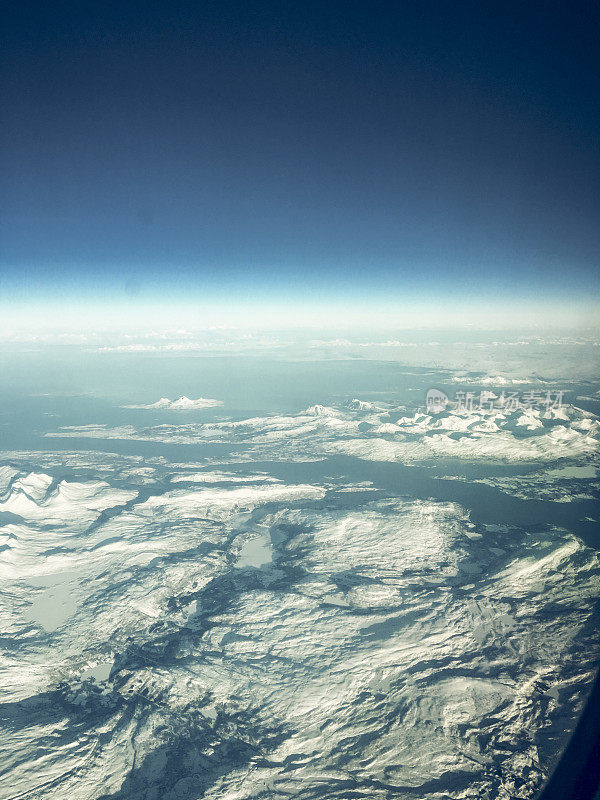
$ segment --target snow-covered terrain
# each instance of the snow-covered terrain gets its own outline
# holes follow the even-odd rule
[[[5,797],[195,797],[235,798],[304,796],[347,797],[348,786],[368,796],[479,797],[529,797],[544,775],[544,733],[569,706],[593,666],[582,654],[591,651],[597,638],[592,615],[600,578],[599,556],[562,528],[534,533],[473,525],[466,510],[454,503],[366,497],[359,487],[342,493],[319,485],[268,483],[263,475],[233,478],[209,472],[199,488],[179,489],[183,481],[199,485],[202,473],[166,475],[143,492],[112,487],[101,481],[53,484],[51,476],[12,468],[6,471],[2,508],[19,516],[2,527],[3,631],[13,644],[2,658],[3,715],[11,721],[3,736]],[[241,557],[244,546],[261,538],[267,558],[252,567]]]
[[[514,800],[534,798],[575,725],[598,664],[600,564],[597,539],[599,422],[594,412],[568,402],[558,408],[455,409],[429,415],[410,385],[401,398],[360,389],[325,393],[291,409],[270,399],[238,412],[210,400],[153,401],[132,405],[124,396],[107,403],[41,397],[37,421],[0,454],[0,797],[7,800],[247,800],[288,799]],[[505,378],[492,371],[480,386],[499,387]],[[169,411],[205,409],[211,413],[174,417]],[[0,424],[13,426],[16,412],[8,410]],[[442,373],[418,378],[440,386]]]

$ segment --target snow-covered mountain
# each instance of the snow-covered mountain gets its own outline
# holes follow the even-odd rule
[[[154,403],[148,404],[134,404],[126,406],[126,408],[139,409],[189,410],[195,410],[223,406],[223,401],[206,398],[191,399],[185,396],[182,396],[173,401],[168,398],[161,398]]]

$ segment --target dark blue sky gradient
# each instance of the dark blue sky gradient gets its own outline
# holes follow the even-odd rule
[[[170,285],[190,292],[247,285],[285,293],[310,284],[328,291],[427,291],[431,284],[458,291],[589,295],[597,290],[600,236],[598,190],[600,176],[597,36],[600,25],[599,5],[436,2],[358,3],[26,3],[9,9],[2,66],[2,208],[0,287],[6,293],[141,288],[152,293]]]

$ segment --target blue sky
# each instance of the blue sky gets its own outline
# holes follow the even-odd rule
[[[327,303],[407,304],[458,301],[463,305],[527,303],[534,309],[565,303],[590,307],[598,299],[598,122],[597,60],[592,9],[551,5],[539,10],[510,4],[493,9],[470,3],[243,3],[174,3],[71,5],[18,4],[9,12],[7,46],[3,57],[2,206],[0,264],[1,303],[147,303],[196,301],[204,303]]]

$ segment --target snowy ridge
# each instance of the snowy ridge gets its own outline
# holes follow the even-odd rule
[[[406,463],[428,462],[441,457],[505,462],[534,461],[550,462],[558,458],[597,459],[600,436],[600,423],[595,415],[572,406],[541,411],[537,409],[506,411],[495,409],[461,410],[432,415],[418,411],[404,416],[394,415],[391,423],[392,408],[383,409],[365,401],[352,401],[352,408],[315,405],[296,415],[275,415],[238,420],[141,427],[125,426],[110,428],[104,425],[71,426],[47,433],[48,437],[82,437],[104,439],[127,439],[185,444],[238,442],[250,448],[254,457],[295,459],[318,456],[324,457],[335,452],[357,456],[364,459],[399,461]]]

